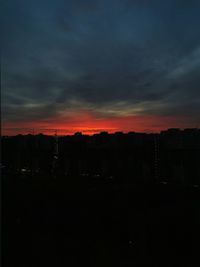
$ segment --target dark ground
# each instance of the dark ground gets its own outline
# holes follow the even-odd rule
[[[74,183],[70,185],[61,180],[31,179],[18,177],[14,179],[8,178],[2,182],[3,195],[2,199],[3,215],[2,233],[3,249],[2,253],[3,259],[3,266],[10,267],[38,267],[53,266],[57,267],[90,266],[94,267],[119,266],[123,267],[128,266],[186,266],[191,267],[200,265],[200,193],[199,188],[189,187],[184,187],[180,185],[159,184],[155,185],[122,185],[111,183],[103,183],[87,185]]]

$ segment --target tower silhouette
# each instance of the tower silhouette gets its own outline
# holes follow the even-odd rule
[[[158,137],[156,134],[154,137],[154,179],[156,183],[158,181],[160,177],[159,176],[159,148]]]

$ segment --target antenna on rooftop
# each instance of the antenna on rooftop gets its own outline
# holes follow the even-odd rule
[[[55,177],[56,177],[56,173],[58,158],[59,153],[58,138],[57,132],[58,132],[56,128],[54,136],[54,144],[53,159],[52,168],[52,172],[54,176]]]

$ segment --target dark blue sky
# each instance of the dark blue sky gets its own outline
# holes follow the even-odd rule
[[[168,0],[135,0],[103,0],[99,1],[75,0],[69,1],[65,0],[7,0],[2,4],[3,8],[2,73],[2,111],[5,127],[15,125],[24,125],[28,122],[60,120],[64,123],[71,122],[78,112],[90,112],[94,118],[103,119],[133,116],[153,116],[161,118],[170,117],[175,120],[185,120],[185,127],[200,126],[200,1]]]

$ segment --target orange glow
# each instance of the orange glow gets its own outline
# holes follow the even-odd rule
[[[9,135],[33,133],[36,134],[40,133],[49,134],[54,134],[56,129],[59,135],[70,135],[76,132],[81,132],[84,134],[88,134],[90,135],[104,131],[111,133],[118,131],[129,132],[129,131],[142,132],[158,132],[165,129],[170,128],[177,127],[181,128],[190,127],[190,125],[185,126],[187,119],[183,117],[152,116],[144,115],[139,116],[113,117],[101,118],[97,116],[90,112],[80,112],[75,113],[77,114],[70,117],[49,118],[44,120],[23,122],[24,121],[16,122],[3,122],[2,133],[4,135]]]

